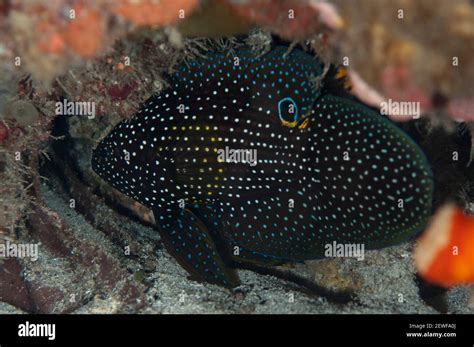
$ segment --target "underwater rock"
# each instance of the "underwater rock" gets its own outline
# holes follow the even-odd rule
[[[454,118],[470,120],[473,115],[451,111],[450,103],[458,98],[466,99],[472,106],[474,99],[471,82],[474,78],[474,66],[471,49],[474,44],[474,8],[469,0],[462,0],[447,2],[442,0],[409,2],[402,0],[385,0],[364,2],[364,6],[354,6],[354,1],[334,0],[334,3],[347,26],[328,37],[333,51],[333,59],[344,63],[350,70],[358,73],[362,79],[378,93],[383,94],[385,98],[403,102],[412,101],[419,102],[424,110],[435,118],[437,111],[442,110]],[[443,95],[447,100],[446,107],[439,107],[433,99],[437,95]],[[413,118],[409,115],[405,115],[405,121]]]
[[[15,122],[18,125],[23,127],[27,126],[31,126],[35,124],[39,119],[39,113],[35,106],[31,102],[24,100],[18,100],[8,103],[4,111],[5,115],[5,118]]]
[[[77,54],[85,58],[94,57],[103,45],[105,25],[104,17],[95,9],[82,6],[76,6],[74,9],[76,18],[69,23],[66,27],[63,34],[65,44]]]
[[[289,40],[300,40],[309,38],[324,31],[324,29],[336,30],[342,28],[344,23],[333,4],[324,1],[314,0],[293,0],[283,1],[279,0],[275,1],[258,0],[246,1],[233,1],[229,0],[228,2],[234,9],[237,14],[255,23],[261,27],[270,29],[272,31]]]
[[[137,87],[137,83],[129,83],[119,86],[121,85],[116,85],[110,86],[107,90],[107,94],[113,98],[116,99],[122,100],[126,99],[133,90]]]
[[[112,12],[129,20],[138,25],[143,26],[147,25],[162,26],[168,25],[186,17],[198,4],[198,0],[162,0],[158,2],[147,0],[139,2],[132,2],[125,0],[121,0],[113,3],[111,7]]]
[[[2,120],[0,120],[0,142],[2,143],[7,140],[9,135],[9,131],[8,127],[4,121]]]
[[[29,295],[27,286],[21,275],[22,267],[17,259],[3,259],[0,268],[0,300],[24,311],[30,312],[33,311],[34,305]]]

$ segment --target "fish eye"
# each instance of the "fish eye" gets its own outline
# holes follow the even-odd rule
[[[291,127],[295,126],[297,122],[298,118],[298,108],[296,102],[290,97],[285,97],[278,102],[278,109],[279,117],[283,125]]]

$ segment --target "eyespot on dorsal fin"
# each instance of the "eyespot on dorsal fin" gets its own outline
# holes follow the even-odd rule
[[[290,97],[285,97],[279,101],[278,108],[279,117],[282,125],[291,128],[297,127],[300,129],[305,129],[309,124],[309,117],[311,113],[307,111],[307,113],[300,116],[297,103]]]
[[[278,103],[278,115],[283,125],[291,128],[296,126],[298,122],[298,112],[299,112],[297,104],[292,97],[285,97],[280,99]]]

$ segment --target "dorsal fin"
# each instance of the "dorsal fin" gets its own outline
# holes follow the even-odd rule
[[[328,71],[325,76],[323,82],[323,94],[330,94],[343,97],[354,99],[355,97],[351,94],[352,84],[348,74],[348,69],[345,67],[340,65],[338,66],[331,64]]]

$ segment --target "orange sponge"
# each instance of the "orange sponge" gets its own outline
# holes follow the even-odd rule
[[[164,26],[176,22],[179,18],[180,13],[187,16],[194,8],[198,4],[198,0],[159,0],[161,1],[151,0],[134,1],[126,0],[121,0],[114,3],[112,10],[116,15],[122,16],[138,25],[155,25]]]
[[[418,244],[414,252],[414,259],[416,267],[422,277],[431,282],[446,287],[469,283],[474,283],[474,217],[464,214],[461,209],[453,205],[449,204],[443,207],[436,213],[427,229],[419,239]]]

